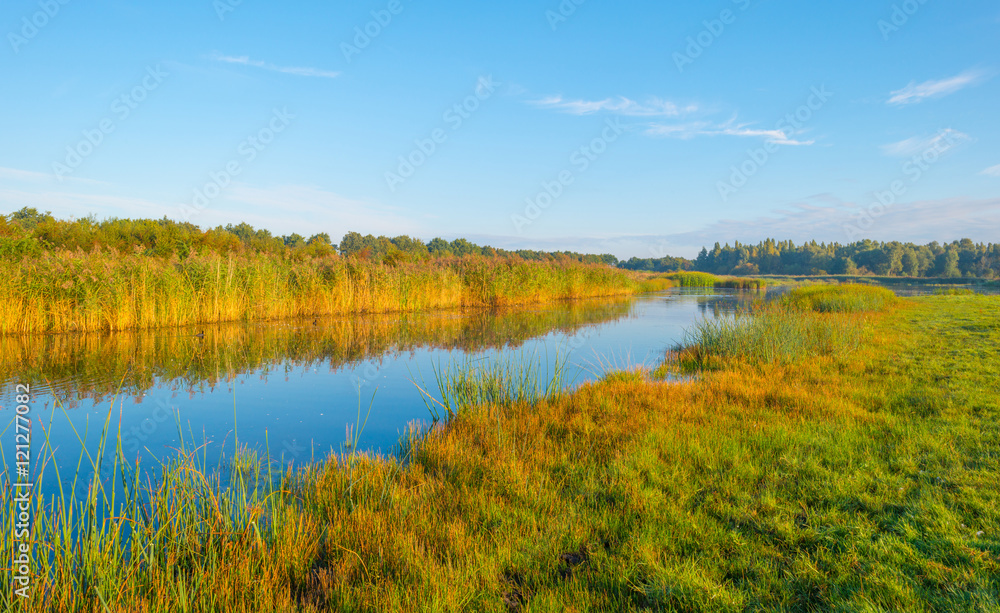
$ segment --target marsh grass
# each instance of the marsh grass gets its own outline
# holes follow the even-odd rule
[[[822,313],[871,313],[883,311],[897,303],[898,299],[891,290],[880,287],[850,284],[837,286],[821,285],[793,289],[785,298],[786,304],[795,309],[816,311]]]
[[[289,259],[265,253],[250,255],[193,255],[182,260],[96,250],[92,252],[50,251],[19,261],[0,260],[0,291],[5,297],[0,307],[0,334],[31,334],[57,332],[108,331],[186,326],[204,323],[272,320],[367,313],[398,313],[462,307],[498,308],[580,298],[634,294],[639,286],[630,274],[606,266],[561,262],[533,262],[516,258],[470,256],[391,265],[335,256]]]
[[[702,319],[686,331],[682,342],[673,353],[678,365],[685,371],[720,368],[729,360],[738,359],[753,363],[788,363],[811,356],[820,356],[849,352],[857,348],[861,340],[858,328],[853,321],[821,317],[810,313],[790,312],[775,308],[767,308],[714,319]]]
[[[666,278],[685,288],[714,288],[744,290],[763,290],[775,284],[772,280],[758,278],[736,277],[720,277],[709,273],[699,272],[677,272],[665,275]]]
[[[567,386],[567,361],[563,356],[557,355],[550,369],[546,358],[539,355],[507,354],[435,367],[434,374],[441,401],[425,393],[425,402],[435,423],[443,417],[445,421],[449,421],[463,412],[482,405],[505,406],[515,404],[534,404],[544,399],[552,399]]]
[[[723,368],[728,361],[739,360],[753,364],[790,363],[811,357],[847,355],[859,348],[865,339],[863,315],[884,311],[898,302],[893,292],[879,288],[847,285],[797,288],[777,302],[752,305],[733,315],[701,319],[685,332],[682,342],[670,352],[670,359],[661,371],[674,365],[685,371]]]
[[[716,288],[733,289],[748,291],[755,291],[764,290],[776,284],[768,279],[756,278],[734,277],[720,278],[715,285]]]
[[[33,460],[38,472],[33,476],[35,491],[57,491],[49,498],[33,497],[31,542],[33,551],[31,598],[26,600],[12,594],[9,583],[0,590],[0,602],[6,611],[105,611],[138,610],[122,603],[133,602],[141,594],[155,593],[172,603],[168,610],[192,611],[198,602],[205,602],[207,586],[199,580],[206,573],[224,572],[234,561],[229,555],[238,549],[245,580],[249,582],[260,567],[259,553],[266,537],[274,543],[273,500],[276,479],[270,462],[264,462],[254,450],[238,445],[228,464],[231,474],[208,470],[205,447],[190,447],[179,428],[181,444],[174,456],[147,470],[128,462],[109,410],[96,447],[81,445],[88,437],[75,430],[82,449],[73,475],[59,465],[45,428],[42,449]],[[16,510],[12,502],[10,476],[4,474],[2,523],[6,536],[0,549],[0,560],[9,561],[16,545],[11,539]],[[87,481],[84,496],[77,496],[81,479]]]
[[[678,283],[681,287],[688,288],[712,288],[720,278],[708,273],[698,272],[679,272],[666,275],[666,278],[670,279]]]
[[[966,296],[975,295],[975,291],[969,288],[935,288],[933,295],[938,296]]]
[[[650,293],[662,291],[676,287],[679,285],[676,281],[662,276],[653,276],[639,280],[639,291],[646,293]]]

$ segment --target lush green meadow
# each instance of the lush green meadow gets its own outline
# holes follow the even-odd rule
[[[235,484],[225,489],[200,472],[196,453],[166,467],[163,482],[147,493],[123,471],[131,493],[122,513],[99,520],[105,502],[100,488],[71,515],[37,508],[35,597],[12,610],[112,611],[1000,611],[1000,398],[1000,299],[980,296],[942,296],[878,303],[853,288],[799,294],[765,311],[765,333],[747,323],[720,331],[697,327],[658,372],[621,372],[568,393],[528,383],[524,371],[507,363],[438,373],[452,417],[428,433],[414,432],[394,459],[346,455],[281,476],[278,487],[255,490],[264,466],[249,453],[234,465]],[[11,543],[5,540],[0,559],[9,560]]]

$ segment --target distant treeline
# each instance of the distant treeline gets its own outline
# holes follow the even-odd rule
[[[968,239],[945,244],[916,245],[911,243],[862,241],[849,244],[807,242],[803,245],[770,239],[754,245],[716,243],[711,251],[704,247],[695,260],[673,257],[620,261],[612,254],[584,254],[567,251],[508,250],[478,245],[461,238],[450,241],[438,238],[426,242],[409,236],[387,237],[349,232],[336,244],[328,234],[276,236],[243,222],[204,230],[193,224],[168,220],[95,219],[60,220],[30,207],[0,217],[0,258],[11,259],[55,249],[92,251],[95,247],[133,254],[185,259],[193,254],[261,253],[294,259],[311,256],[345,256],[376,263],[394,264],[470,255],[517,257],[529,261],[601,264],[632,271],[663,272],[694,271],[737,276],[770,275],[864,275],[921,277],[1000,277],[1000,245],[976,243]]]
[[[1000,277],[1000,244],[975,243],[969,239],[943,244],[916,245],[911,243],[863,241],[848,244],[808,242],[798,246],[792,242],[769,239],[756,245],[746,245],[736,242],[733,246],[716,243],[711,251],[704,247],[695,261],[678,258],[644,259],[634,258],[619,265],[627,270],[657,272],[688,270],[724,275],[866,275],[920,277],[968,277],[991,278]]]
[[[347,233],[337,245],[327,233],[317,233],[307,238],[296,233],[277,237],[267,230],[257,229],[246,223],[203,230],[194,224],[164,219],[157,220],[143,219],[138,220],[114,218],[99,221],[93,216],[75,220],[60,220],[30,207],[4,216],[0,215],[0,257],[15,257],[38,254],[45,250],[58,249],[91,251],[96,247],[143,255],[184,258],[193,255],[252,252],[291,257],[340,255],[389,264],[468,255],[497,256],[517,256],[528,261],[575,261],[587,264],[618,265],[618,259],[611,254],[593,255],[566,251],[552,252],[525,250],[512,251],[474,244],[465,239],[447,241],[439,237],[427,242],[407,236],[389,237]]]

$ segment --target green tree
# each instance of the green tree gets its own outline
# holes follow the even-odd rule
[[[294,249],[302,246],[306,244],[304,237],[296,233],[286,236],[282,237],[284,244],[289,247]]]
[[[8,217],[9,221],[18,225],[25,230],[29,231],[33,230],[41,223],[49,221],[54,221],[51,212],[40,213],[37,209],[30,207],[25,207],[12,213]]]

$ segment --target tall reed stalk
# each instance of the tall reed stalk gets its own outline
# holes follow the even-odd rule
[[[446,420],[450,420],[463,411],[476,406],[489,404],[493,405],[530,404],[553,397],[564,389],[567,383],[567,362],[563,356],[557,355],[550,372],[541,356],[520,356],[506,355],[493,358],[486,358],[435,368],[435,378],[442,400],[438,401],[425,393],[429,400],[424,399],[436,423],[441,417],[437,407],[444,410]]]
[[[115,331],[233,321],[269,320],[363,313],[409,312],[461,307],[505,307],[568,299],[637,293],[640,285],[627,273],[606,266],[526,261],[516,258],[464,257],[391,265],[330,256],[287,259],[271,254],[237,255],[206,254],[177,259],[96,250],[92,252],[47,251],[34,258],[17,261],[0,260],[0,334],[90,331]]]

